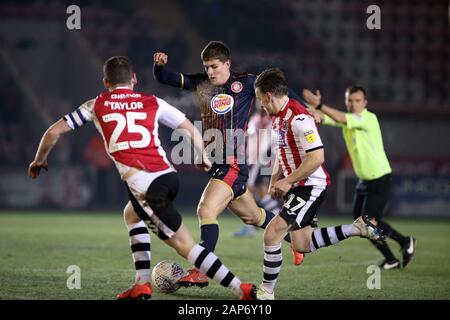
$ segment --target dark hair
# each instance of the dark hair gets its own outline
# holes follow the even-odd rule
[[[219,41],[210,41],[201,52],[201,58],[204,62],[205,61],[216,59],[220,60],[222,62],[226,62],[226,61],[230,60],[230,51],[229,49],[223,42]]]
[[[346,89],[346,93],[350,94],[349,95],[354,93],[360,91],[363,93],[364,97],[364,99],[368,100],[367,99],[367,94],[364,88],[359,86],[351,86]]]
[[[110,82],[113,85],[117,84],[130,83],[133,75],[133,69],[130,61],[127,57],[123,56],[114,56],[107,59],[103,65],[104,78]]]
[[[283,73],[280,69],[276,68],[270,68],[265,70],[260,74],[256,78],[254,86],[255,88],[259,88],[261,92],[265,93],[270,92],[274,94],[275,96],[280,97],[288,94],[288,89],[285,77]]]

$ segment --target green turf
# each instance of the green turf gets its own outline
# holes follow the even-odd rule
[[[119,212],[115,214],[84,213],[80,214],[0,212],[0,299],[113,299],[116,293],[128,287],[134,279],[134,272],[126,230]],[[404,270],[382,271],[381,276],[381,290],[369,290],[366,286],[368,266],[377,262],[381,257],[367,240],[358,238],[349,239],[337,245],[306,256],[303,264],[299,267],[293,266],[287,244],[283,246],[284,261],[276,292],[276,299],[450,299],[450,221],[426,220],[391,220],[393,226],[405,233],[414,235],[418,240],[417,252],[411,264]],[[226,215],[220,218],[220,238],[216,252],[232,271],[243,280],[260,283],[262,275],[262,230],[255,238],[237,239],[231,236],[242,224],[236,217]],[[153,299],[235,299],[230,291],[213,282],[206,289],[183,288],[173,294],[154,293]],[[163,259],[175,259],[188,269],[189,264],[177,255],[156,237],[152,236],[152,265]],[[81,290],[69,290],[66,285],[67,277],[66,268],[74,264],[81,268]],[[191,214],[183,218],[195,238],[199,237],[197,218]],[[345,219],[320,219],[320,226],[342,224]],[[393,242],[393,250],[396,254],[399,247]]]

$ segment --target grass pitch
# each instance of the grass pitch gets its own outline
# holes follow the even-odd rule
[[[111,214],[87,213],[0,212],[0,299],[114,299],[115,295],[130,286],[134,278],[134,270],[128,243],[128,236],[120,212]],[[382,257],[367,240],[358,238],[349,239],[335,246],[321,249],[315,253],[306,255],[303,264],[299,267],[292,265],[292,257],[287,244],[283,244],[283,265],[276,291],[276,298],[292,300],[321,299],[450,299],[450,220],[400,220],[390,219],[391,224],[402,233],[414,235],[418,239],[417,252],[410,265],[403,270],[381,271],[381,289],[369,290],[366,285],[368,277],[367,267],[378,262]],[[262,277],[262,230],[253,238],[233,238],[232,234],[243,225],[239,219],[230,215],[224,215],[219,218],[220,226],[220,236],[216,252],[224,263],[242,280],[259,283]],[[230,291],[211,281],[207,288],[182,288],[173,294],[164,294],[155,290],[152,299],[235,299]],[[152,266],[164,259],[173,259],[179,262],[187,269],[191,266],[156,237],[152,235]],[[66,271],[72,264],[81,268],[81,289],[69,290],[66,285],[69,275]],[[193,215],[184,215],[184,221],[197,241],[199,234],[197,218]],[[328,226],[351,222],[351,219],[324,218],[319,220],[320,226]],[[399,246],[391,241],[393,252],[400,258]]]

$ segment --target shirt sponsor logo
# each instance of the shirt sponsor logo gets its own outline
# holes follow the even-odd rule
[[[135,93],[128,93],[126,94],[111,94],[111,99],[121,99],[136,98],[140,98],[141,96],[141,94]]]
[[[218,94],[213,97],[210,104],[211,109],[217,114],[224,114],[228,112],[232,109],[234,104],[234,100],[232,96],[225,94]]]
[[[316,141],[316,137],[313,130],[309,130],[311,131],[306,131],[304,134],[308,143],[314,143]]]
[[[238,93],[242,91],[243,87],[242,83],[238,81],[236,81],[231,84],[231,89],[234,93]]]

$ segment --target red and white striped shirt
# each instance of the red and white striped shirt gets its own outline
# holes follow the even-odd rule
[[[307,153],[324,147],[323,145],[313,118],[302,104],[294,99],[290,98],[278,113],[272,117],[272,127],[277,149],[277,156],[282,169],[283,176],[286,177],[299,167]],[[298,186],[326,186],[330,184],[330,178],[322,164],[318,169],[313,172],[309,177],[293,185],[293,187]]]
[[[157,172],[172,168],[161,145],[158,135],[158,121],[173,129],[177,128],[186,118],[184,114],[163,100],[156,97],[138,93],[125,87],[119,87],[112,91],[103,93],[93,99],[86,102],[74,111],[64,116],[64,119],[72,129],[76,129],[86,123],[92,121],[103,138],[106,150],[108,154],[114,162],[121,176],[122,176],[132,167],[151,172]]]

